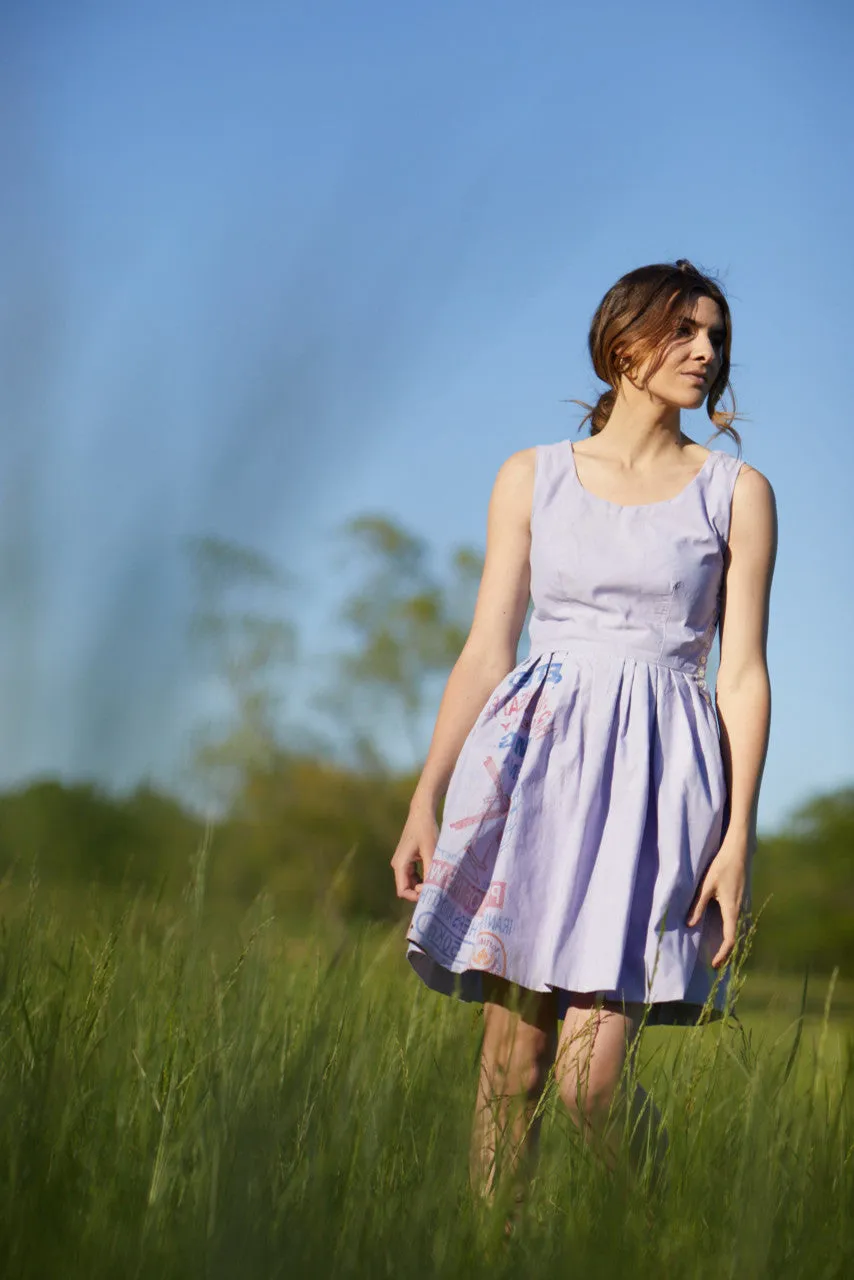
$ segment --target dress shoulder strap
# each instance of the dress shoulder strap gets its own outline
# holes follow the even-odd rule
[[[723,450],[714,450],[715,461],[709,471],[705,486],[705,498],[708,515],[719,537],[722,549],[728,545],[731,519],[732,500],[737,477],[744,463],[743,459],[735,457]]]
[[[568,468],[571,463],[570,447],[568,441],[562,441],[535,445],[535,474],[531,518],[532,527],[540,514],[553,503],[560,493],[561,500],[565,501],[564,493],[569,475]]]

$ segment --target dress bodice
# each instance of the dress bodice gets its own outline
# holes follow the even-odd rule
[[[534,606],[528,627],[531,654],[559,650],[604,652],[665,665],[704,680],[706,663],[718,624],[733,490],[741,460],[721,450],[711,450],[699,472],[677,496],[660,502],[632,506],[613,503],[588,492],[580,483],[570,440],[536,446],[536,467],[531,519],[531,594]]]

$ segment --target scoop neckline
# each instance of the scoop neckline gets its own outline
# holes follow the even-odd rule
[[[594,501],[621,510],[641,510],[669,505],[682,498],[699,480],[709,465],[720,451],[716,450],[710,450],[701,467],[684,488],[671,498],[648,503],[636,504],[619,504],[588,491],[582,483],[578,474],[573,441],[568,440],[571,457],[571,469],[574,477],[575,483],[582,493]]]

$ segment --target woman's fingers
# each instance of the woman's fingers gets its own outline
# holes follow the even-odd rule
[[[426,820],[422,814],[417,814],[408,821],[391,861],[394,873],[397,896],[411,902],[416,902],[424,886],[415,873],[419,863],[422,868],[422,880],[427,879],[438,833],[438,829],[434,817]]]
[[[687,927],[693,927],[700,922],[706,907],[710,899],[714,896],[711,882],[707,876],[702,886],[698,897],[686,920]]]
[[[719,900],[723,925],[723,940],[721,946],[711,962],[713,967],[717,968],[729,958],[735,946],[738,916],[738,910],[730,900]]]
[[[397,896],[412,902],[416,902],[423,886],[416,876],[416,867],[421,864],[425,880],[429,871],[431,856],[418,845],[406,843],[399,846],[391,862],[394,873]]]
[[[415,867],[418,860],[417,850],[399,850],[395,854],[391,863],[394,873],[397,896],[412,902],[417,901],[417,890],[415,872]]]

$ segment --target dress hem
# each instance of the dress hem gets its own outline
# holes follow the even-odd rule
[[[411,939],[407,939],[408,944],[407,957],[412,969],[427,988],[441,995],[452,997],[466,1003],[483,1003],[482,975],[489,970],[471,969],[453,970],[443,964]],[[718,1001],[711,1005],[687,999],[683,996],[652,1000],[631,1000],[624,1003],[644,1009],[645,1026],[697,1026],[721,1021],[728,1016],[737,1017],[732,1002],[729,1008],[722,1008]],[[613,989],[600,987],[566,988],[557,983],[547,982],[537,987],[528,987],[505,974],[508,982],[537,994],[557,993],[559,998],[559,1020],[565,1016],[570,994],[599,995],[610,1001],[621,1001]],[[718,996],[726,1002],[727,984],[725,978],[720,984]]]

